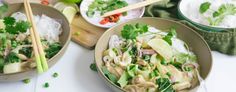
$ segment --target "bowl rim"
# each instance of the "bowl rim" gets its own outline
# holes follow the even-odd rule
[[[69,35],[66,41],[65,42],[65,43],[62,47],[58,53],[48,60],[47,59],[47,63],[52,62],[52,60],[53,60],[58,56],[60,56],[63,51],[67,48],[69,44],[71,39],[71,33],[72,35],[71,30],[71,29],[69,26],[69,30],[67,31],[69,31]],[[15,73],[5,74],[1,73],[0,76],[12,76],[22,74],[28,72],[37,72],[36,67],[35,67],[31,69],[26,71],[23,71]],[[69,22],[67,18],[66,18],[64,14],[63,14],[58,10],[50,6],[44,5],[37,3],[32,2],[29,4],[34,5],[39,5],[45,7],[50,8],[55,11],[62,15],[66,21],[65,20],[66,24],[69,24]],[[24,4],[22,2],[20,3],[13,3],[9,5],[20,4]],[[54,65],[53,63],[52,67]]]
[[[151,17],[143,17],[141,18],[137,18],[126,21],[118,24],[106,30],[106,32],[104,33],[103,34],[99,39],[98,42],[102,42],[102,37],[103,39],[105,35],[104,34],[106,34],[110,31],[116,31],[113,29],[125,23],[132,21],[136,21],[142,19],[148,19],[159,20],[163,20],[168,21],[179,24],[180,25],[184,26],[189,29],[190,29],[190,31],[197,35],[203,42],[209,53],[210,57],[209,56],[211,64],[210,65],[209,71],[205,78],[202,80],[208,80],[210,75],[212,71],[213,61],[211,50],[207,43],[200,34],[194,31],[195,30],[179,22],[172,20],[163,18]],[[106,77],[102,71],[100,67],[99,69],[98,61],[97,63],[98,57],[96,56],[97,50],[98,49],[100,48],[96,45],[95,50],[95,57],[94,55],[95,59],[95,63],[98,70],[99,74],[103,79],[114,87],[120,90],[125,92],[125,90],[115,84]],[[200,85],[195,86],[197,87],[191,88],[193,89],[198,87]]]
[[[178,13],[186,20],[194,24],[208,28],[212,29],[216,29],[225,30],[236,29],[236,27],[234,28],[235,27],[229,28],[231,27],[227,28],[228,27],[213,26],[207,25],[196,22],[187,17],[183,14],[181,9],[180,8],[182,4],[182,2],[186,1],[184,0],[180,0],[180,2],[178,4]]]
[[[119,22],[114,25],[109,27],[110,26],[105,27],[107,26],[98,25],[88,20],[86,17],[87,16],[86,13],[83,13],[81,12],[84,7],[82,7],[83,4],[89,0],[84,0],[81,2],[80,9],[80,13],[84,20],[90,24],[91,24],[97,27],[104,28],[111,28],[116,25],[119,24]],[[137,18],[140,18],[144,15],[146,7],[143,7],[139,9],[142,9],[140,16]],[[121,22],[120,23],[125,22],[123,21]],[[134,18],[133,18],[131,19],[136,19]],[[145,0],[141,0],[143,1]],[[87,7],[88,7],[88,6],[87,5]],[[127,20],[126,19],[126,21],[127,21]]]

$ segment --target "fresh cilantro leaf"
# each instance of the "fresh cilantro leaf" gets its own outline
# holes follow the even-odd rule
[[[29,22],[25,21],[18,21],[20,22],[16,22],[15,26],[17,30],[21,32],[21,33],[25,33],[27,30],[28,29],[31,27]]]
[[[54,44],[50,44],[48,49],[45,49],[46,54],[46,58],[51,58],[55,55],[61,50],[62,46],[61,47],[60,43],[52,43]]]
[[[169,79],[167,78],[160,78],[156,80],[156,83],[160,86],[158,88],[160,92],[175,92],[175,90],[174,90],[172,85]]]
[[[6,64],[11,63],[20,62],[20,60],[16,53],[12,52],[10,52],[9,56],[8,54],[5,60],[5,63],[8,63]]]
[[[148,32],[148,26],[146,25],[137,24],[134,26],[130,24],[128,24],[124,26],[122,31],[121,32],[121,36],[126,39],[136,39],[137,36],[144,33]]]
[[[211,4],[210,2],[204,2],[206,3],[202,3],[200,6],[199,12],[202,14],[204,13],[210,8]]]
[[[231,15],[235,15],[236,13],[236,6],[233,4],[222,4],[217,11],[213,12],[212,16],[214,17],[212,19],[211,17],[207,18],[207,19],[210,24],[210,25],[215,26],[219,24],[223,21],[226,16]]]
[[[27,31],[27,28],[28,30],[31,26],[29,22],[25,21],[20,21],[16,22],[15,18],[11,17],[5,17],[3,22],[5,22],[3,23],[7,26],[5,28],[6,32],[11,33],[9,34],[14,34],[23,33]]]
[[[176,29],[175,28],[171,28],[170,31],[163,39],[164,40],[170,45],[172,45],[172,39],[175,35],[176,37]]]
[[[8,25],[13,26],[16,21],[15,18],[11,17],[5,17],[4,19],[4,23],[6,26],[10,26]]]

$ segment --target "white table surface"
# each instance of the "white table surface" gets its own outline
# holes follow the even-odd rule
[[[99,77],[97,73],[89,69],[90,64],[94,61],[94,51],[92,50],[88,50],[72,42],[71,42],[65,54],[56,65],[49,70],[49,71],[44,74],[32,78],[30,83],[28,84],[24,84],[23,82],[1,83],[0,84],[0,92],[111,92],[111,90],[104,84],[102,79]],[[213,56],[213,69],[209,77],[206,81],[206,85],[209,92],[233,92],[236,86],[235,81],[236,83],[236,56],[229,56],[218,53],[219,52],[212,52]],[[49,88],[43,88],[43,85],[45,82],[49,82],[50,86]],[[57,78],[53,78],[52,75],[55,72],[59,73],[59,76]],[[201,90],[199,90],[199,92],[204,92]]]

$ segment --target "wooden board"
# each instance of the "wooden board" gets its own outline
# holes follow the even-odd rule
[[[97,42],[100,37],[105,31],[106,29],[98,27],[95,26],[87,22],[82,16],[78,15],[77,14],[71,24],[72,36],[72,41],[76,42],[77,43],[86,48],[90,49],[94,49],[95,46]]]

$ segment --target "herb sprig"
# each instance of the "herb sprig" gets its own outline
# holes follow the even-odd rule
[[[210,24],[212,26],[216,26],[220,24],[224,19],[226,16],[231,15],[235,15],[236,13],[236,6],[233,4],[228,4],[230,3],[224,4],[223,4],[217,9],[219,10],[214,11],[210,9],[211,3],[209,2],[204,2],[206,3],[202,3],[200,6],[199,11],[202,15],[203,14],[209,10],[213,11],[213,12],[212,16],[206,18]]]
[[[137,23],[135,26],[130,24],[128,24],[124,26],[122,31],[121,32],[121,36],[126,39],[136,39],[136,37],[140,34],[142,34],[148,32],[148,26],[146,25],[142,25]]]
[[[15,18],[11,17],[5,17],[3,23],[4,21],[4,23],[6,27],[5,26],[5,30],[7,33],[14,34],[25,33],[27,30],[28,29],[31,27],[30,23],[26,21],[16,21]]]

